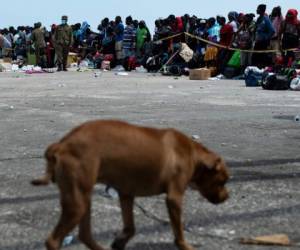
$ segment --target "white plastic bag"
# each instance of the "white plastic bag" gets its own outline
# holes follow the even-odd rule
[[[293,79],[290,86],[291,90],[298,91],[300,91],[300,77],[297,77]]]

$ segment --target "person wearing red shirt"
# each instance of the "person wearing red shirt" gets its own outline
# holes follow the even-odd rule
[[[224,46],[229,47],[231,46],[234,34],[234,31],[232,25],[228,24],[226,24],[226,18],[224,17],[220,17],[219,16],[218,21],[221,27],[220,32],[220,45]],[[225,48],[220,48],[219,53],[218,51],[217,64],[218,72],[222,74],[230,57],[232,53],[231,51]]]

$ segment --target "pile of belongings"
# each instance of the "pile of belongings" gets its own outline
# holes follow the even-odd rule
[[[260,69],[256,67],[250,66],[246,68],[244,75],[245,75],[245,82],[247,87],[255,87],[260,86],[266,90],[300,90],[300,70],[293,68],[289,68],[271,69],[273,68]]]

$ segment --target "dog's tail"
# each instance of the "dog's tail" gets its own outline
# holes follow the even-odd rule
[[[57,152],[59,148],[59,144],[57,143],[50,146],[49,146],[45,153],[45,157],[47,162],[46,173],[42,177],[32,180],[31,183],[32,185],[37,186],[49,185],[50,181],[55,182],[55,168],[57,164]]]

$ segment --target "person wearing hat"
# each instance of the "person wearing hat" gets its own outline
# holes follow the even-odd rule
[[[46,46],[44,30],[40,27],[43,25],[39,22],[34,24],[34,29],[31,36],[31,39],[33,43],[35,51],[36,62],[36,66],[37,65],[43,68],[46,66],[45,50]]]
[[[72,28],[67,24],[68,18],[67,16],[62,16],[62,23],[59,25],[57,27],[54,34],[54,38],[56,53],[57,57],[58,71],[63,71],[61,70],[67,71],[67,61],[70,47],[73,43],[73,39]]]

